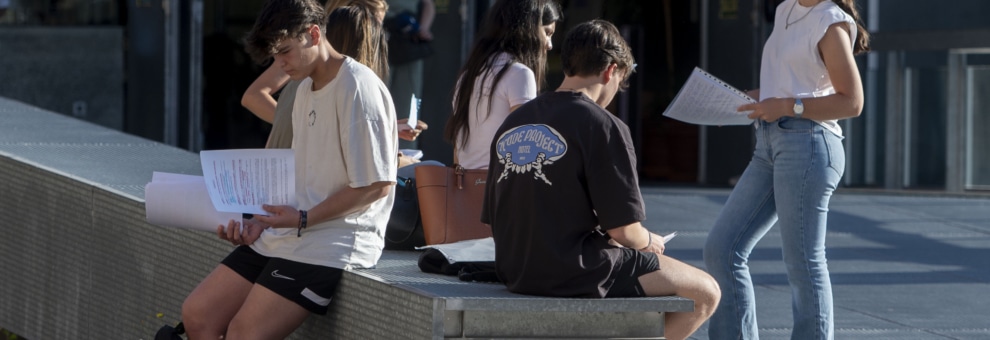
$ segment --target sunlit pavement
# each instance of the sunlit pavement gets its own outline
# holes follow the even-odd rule
[[[834,294],[836,339],[990,339],[990,197],[975,197],[870,193],[840,189],[831,200],[827,241],[827,254]],[[713,222],[729,193],[729,189],[705,189],[652,187],[644,186],[643,191],[648,213],[647,228],[659,233],[677,231],[679,235],[668,243],[666,254],[704,269],[701,250]],[[759,244],[750,261],[757,297],[757,314],[761,339],[791,339],[791,299],[779,247],[780,237],[775,227]],[[692,339],[708,339],[706,325]]]

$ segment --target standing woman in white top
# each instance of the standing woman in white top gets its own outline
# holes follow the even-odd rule
[[[554,0],[498,0],[489,10],[481,28],[481,32],[459,74],[459,80],[454,90],[453,115],[448,119],[444,133],[444,139],[455,146],[455,160],[463,167],[469,169],[488,168],[490,146],[496,131],[511,111],[526,102],[536,97],[538,90],[545,85],[545,74],[547,53],[552,47],[551,38],[556,28],[556,23],[562,20],[561,6]]]
[[[868,50],[868,32],[863,28],[853,0],[786,0],[776,8],[774,28],[764,47],[760,77],[760,89],[749,92],[761,102],[738,107],[755,120],[756,147],[751,161],[729,197],[708,237],[704,252],[706,268],[719,284],[723,295],[708,327],[710,339],[758,339],[758,332],[753,284],[748,267],[748,258],[757,243],[775,223],[779,225],[782,251],[793,300],[793,340],[834,339],[832,292],[825,254],[826,222],[829,200],[845,169],[842,131],[836,120],[860,116],[863,105],[863,88],[854,55]]]

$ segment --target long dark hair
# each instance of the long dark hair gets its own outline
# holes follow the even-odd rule
[[[387,79],[389,71],[387,57],[387,48],[382,33],[381,25],[377,20],[371,8],[356,6],[341,6],[329,11],[327,18],[326,40],[339,52],[350,57],[372,69],[382,80]]]
[[[454,90],[453,113],[445,125],[444,139],[455,146],[464,144],[470,135],[469,120],[469,108],[472,95],[476,90],[481,91],[486,89],[475,89],[475,80],[480,76],[493,77],[492,85],[487,94],[490,106],[495,86],[501,79],[509,67],[504,67],[495,74],[491,74],[497,55],[503,52],[509,55],[511,62],[517,62],[526,66],[534,72],[538,88],[542,88],[545,84],[546,61],[547,55],[545,45],[546,43],[542,27],[562,20],[562,11],[560,5],[554,0],[498,0],[488,11],[479,35],[475,42],[465,63],[459,72],[459,81]]]
[[[864,26],[855,4],[855,0],[832,0],[836,5],[853,18],[857,26],[857,31],[858,31],[856,40],[853,46],[853,55],[868,52],[870,49],[869,43],[870,35],[868,31]]]

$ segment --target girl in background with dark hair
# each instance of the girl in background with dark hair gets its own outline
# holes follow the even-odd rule
[[[854,6],[854,0],[785,0],[776,8],[774,28],[764,47],[760,77],[760,89],[748,93],[760,102],[739,107],[755,120],[756,147],[751,161],[729,197],[708,237],[704,251],[707,270],[718,281],[722,294],[718,308],[709,323],[709,338],[714,339],[759,339],[754,290],[748,266],[748,258],[756,244],[774,224],[779,225],[783,258],[792,292],[794,325],[791,338],[805,340],[834,338],[832,291],[825,253],[826,224],[829,200],[845,170],[845,157],[839,120],[860,116],[864,104],[863,87],[854,56],[868,50],[869,37]]]
[[[556,24],[562,20],[562,9],[555,0],[499,0],[488,10],[479,35],[464,65],[459,73],[459,80],[454,90],[453,115],[448,119],[444,133],[444,139],[455,146],[455,162],[467,169],[487,168],[489,160],[489,147],[496,131],[511,111],[535,97],[540,89],[545,85],[545,77],[547,53],[552,47],[551,38],[556,29]]]

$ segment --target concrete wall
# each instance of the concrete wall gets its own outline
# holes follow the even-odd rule
[[[123,128],[124,106],[124,36],[122,27],[42,27],[0,26],[0,96],[20,101],[62,114],[74,116],[107,127],[119,130]]]
[[[200,175],[201,171],[197,154],[0,97],[0,211],[5,215],[0,220],[0,327],[29,339],[151,339],[159,327],[179,321],[182,300],[195,286],[233,247],[210,233],[153,226],[145,220],[144,187],[154,171]],[[312,317],[289,339],[367,339],[362,333],[348,336],[333,332],[355,329],[343,317]],[[366,301],[349,303],[361,288],[349,283],[353,289],[341,288],[334,308],[355,308]]]

